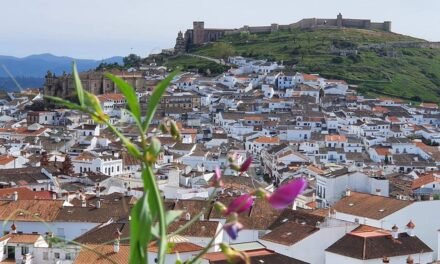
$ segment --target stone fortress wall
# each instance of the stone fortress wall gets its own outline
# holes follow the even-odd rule
[[[386,31],[391,32],[391,21],[379,22],[373,22],[369,19],[344,19],[340,13],[336,19],[313,18],[309,18],[303,19],[295,23],[285,25],[273,24],[269,26],[265,26],[255,27],[244,26],[238,29],[230,30],[227,31],[226,34],[238,34],[243,32],[256,33],[266,33],[273,32],[278,30],[295,29],[305,29],[328,28],[339,28],[343,27],[350,28],[366,29],[375,30],[382,30]]]
[[[348,19],[344,18],[339,13],[336,19],[312,18],[303,19],[295,23],[284,25],[280,25],[275,23],[267,26],[248,26],[246,25],[237,29],[228,29],[206,28],[203,21],[197,21],[193,22],[193,28],[187,30],[183,37],[180,31],[176,43],[176,53],[180,53],[184,52],[193,46],[198,46],[205,43],[217,41],[226,35],[246,33],[266,33],[275,32],[279,30],[296,29],[308,29],[331,28],[353,28],[375,30],[381,30],[391,32],[391,21],[379,22],[373,22],[369,19]]]

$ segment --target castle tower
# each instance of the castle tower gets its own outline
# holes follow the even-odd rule
[[[391,32],[391,26],[392,22],[390,21],[386,21],[382,24],[384,25],[384,30],[388,32]]]
[[[336,20],[337,24],[337,27],[341,28],[343,25],[343,17],[341,13],[340,12],[337,16],[337,22]]]
[[[200,45],[204,43],[205,42],[204,33],[204,22],[202,21],[194,21],[193,24],[193,44],[196,45]]]
[[[176,39],[176,43],[174,49],[175,54],[180,54],[185,53],[186,49],[185,38],[184,40],[183,34],[180,30]]]

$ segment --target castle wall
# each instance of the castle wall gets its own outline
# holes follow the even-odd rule
[[[266,33],[271,32],[271,26],[259,26],[257,27],[249,27],[248,29],[250,33]]]
[[[352,28],[356,28],[369,29],[371,24],[371,20],[355,19],[343,19],[342,23],[344,28],[345,27]]]
[[[384,30],[390,32],[391,32],[391,22],[389,21],[385,21],[384,23],[372,22],[371,23],[371,27],[369,28],[376,30]]]
[[[298,28],[301,29],[328,28],[338,28],[343,27],[365,29],[372,29],[383,30],[391,32],[391,21],[386,21],[382,23],[372,22],[368,19],[344,19],[340,13],[336,19],[314,18],[307,18],[288,25],[271,24],[270,26],[260,26],[254,27],[244,26],[238,29],[204,29],[204,22],[193,22],[193,29],[190,29],[185,32],[185,40],[187,48],[192,45],[201,45],[207,42],[217,41],[225,35],[238,34],[243,32],[256,33],[264,33],[275,32],[279,30],[294,29]]]

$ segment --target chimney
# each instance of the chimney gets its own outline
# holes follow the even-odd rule
[[[114,248],[114,253],[118,253],[120,249],[120,237],[121,233],[117,228],[114,234],[115,235]]]
[[[18,192],[16,191],[14,191],[12,196],[12,200],[15,201],[19,200],[18,199]]]
[[[198,220],[203,221],[205,220],[205,214],[204,213],[206,209],[205,208],[204,206],[202,209],[202,213],[203,212],[200,216],[200,219]]]
[[[381,189],[376,189],[375,192],[376,195],[379,196],[381,195]]]
[[[18,233],[17,232],[17,229],[15,223],[15,221],[11,226],[11,232],[9,233],[14,234]]]
[[[414,260],[410,254],[406,260],[406,263],[409,264],[414,264]]]
[[[57,194],[56,193],[52,193],[52,199],[55,200],[57,199]]]
[[[412,221],[412,219],[406,226],[408,230],[407,233],[409,236],[413,237],[415,236],[414,231],[415,225]]]
[[[98,197],[100,197],[100,187],[99,183],[97,183],[96,190],[96,197],[100,198]]]
[[[318,220],[315,224],[316,229],[317,228],[320,228],[321,224],[320,220],[319,222]]]
[[[345,192],[345,196],[347,197],[351,196],[351,191],[348,187]]]
[[[336,210],[332,208],[330,210],[330,215],[331,217],[335,217],[336,213]]]
[[[185,215],[185,220],[189,221],[191,218],[191,216],[189,212],[188,211]]]
[[[395,224],[392,228],[392,235],[393,239],[398,239],[398,231],[399,229]]]
[[[97,209],[101,208],[101,201],[98,199],[96,203],[96,208],[99,208]]]

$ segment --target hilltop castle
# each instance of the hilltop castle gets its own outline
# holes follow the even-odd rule
[[[303,19],[295,23],[286,25],[272,24],[269,26],[251,27],[246,25],[238,29],[229,29],[205,28],[203,21],[197,21],[193,22],[193,28],[186,30],[184,35],[180,31],[176,40],[175,53],[181,53],[185,52],[190,48],[194,46],[198,46],[208,42],[216,41],[228,34],[239,34],[243,32],[254,33],[265,33],[274,32],[279,30],[292,29],[340,28],[352,28],[376,30],[381,30],[391,32],[391,21],[379,22],[373,22],[369,19],[349,19],[343,18],[342,14],[339,13],[335,19],[313,18]]]

